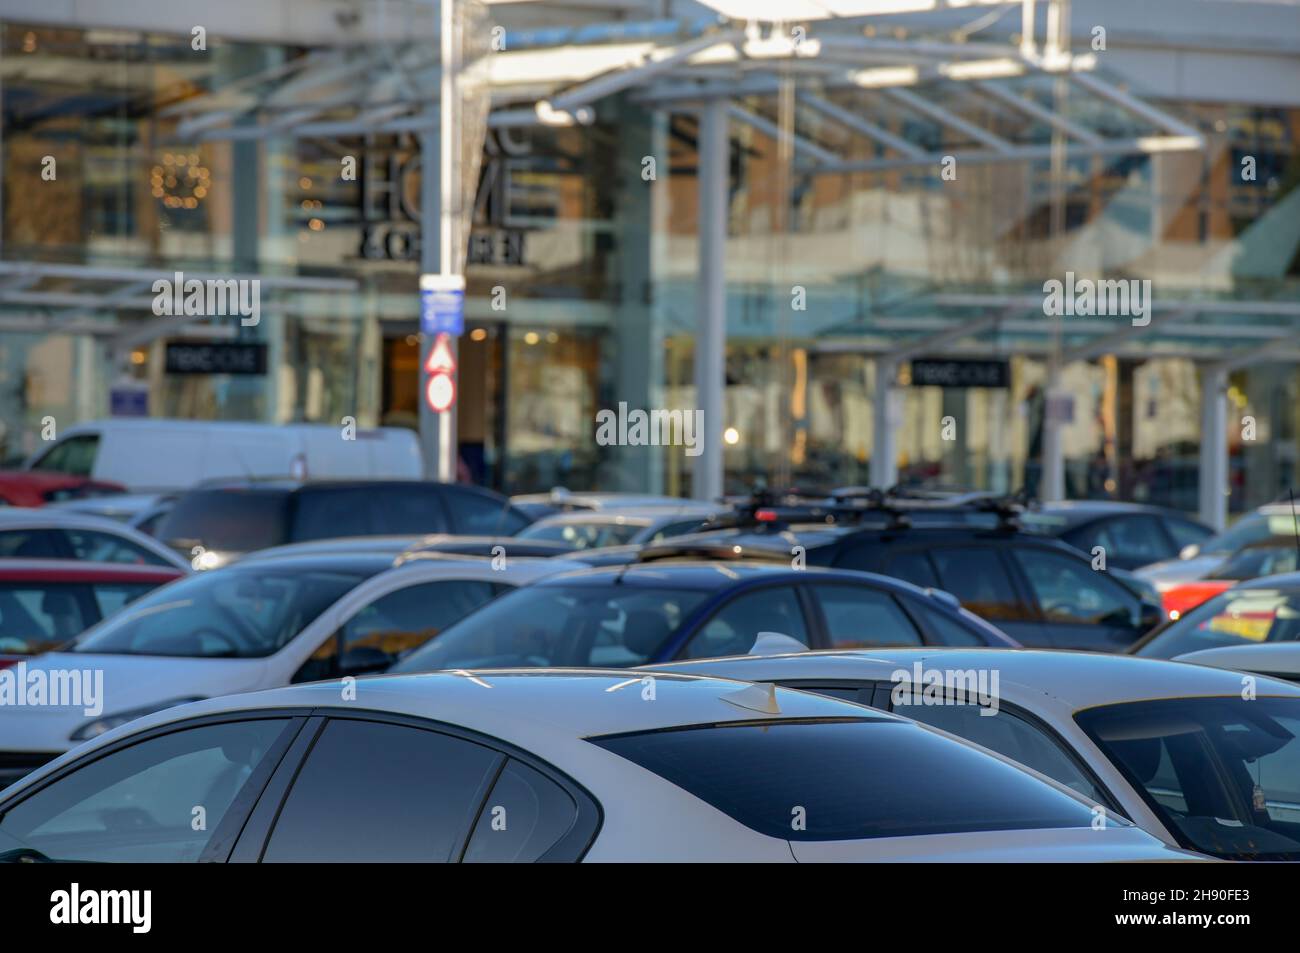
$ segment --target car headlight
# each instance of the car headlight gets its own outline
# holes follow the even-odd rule
[[[75,742],[89,740],[121,725],[140,717],[178,705],[203,699],[197,696],[177,698],[134,709],[103,716],[80,727],[70,735],[70,740]]]

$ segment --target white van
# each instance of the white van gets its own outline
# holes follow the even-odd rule
[[[53,471],[121,483],[134,492],[165,492],[185,489],[206,479],[250,477],[341,478],[423,478],[423,463],[415,432],[400,428],[356,429],[354,440],[344,440],[342,427],[320,424],[272,424],[161,419],[112,419],[82,423],[69,428],[52,444],[37,451],[25,464],[26,469]]]

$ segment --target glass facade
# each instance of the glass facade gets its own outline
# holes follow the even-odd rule
[[[67,329],[25,331],[17,320],[31,313],[17,284],[1,289],[0,310],[11,319],[0,343],[0,452],[12,459],[33,450],[44,417],[70,422],[109,414],[111,387],[128,379],[148,385],[150,415],[200,418],[416,425],[417,415],[420,147],[414,134],[289,138],[264,129],[212,142],[182,137],[168,106],[290,61],[304,50],[274,45],[214,43],[208,57],[191,57],[188,37],[0,24],[3,73],[3,259],[114,269],[351,278],[355,292],[279,294],[264,307],[261,322],[234,334],[267,347],[265,374],[169,374],[164,335],[134,339],[129,329],[150,321],[147,288],[95,303],[72,278],[57,316]],[[732,122],[727,247],[726,480],[734,492],[755,482],[820,486],[868,483],[879,358],[937,318],[963,315],[963,305],[936,303],[943,295],[1042,295],[1042,282],[1070,270],[1116,278],[1150,277],[1160,296],[1300,300],[1300,110],[1257,105],[1169,104],[1208,137],[1205,153],[1071,158],[1057,169],[1045,158],[959,166],[952,180],[931,166],[813,174],[799,153],[748,122]],[[593,417],[603,407],[697,407],[692,376],[698,236],[696,118],[688,109],[651,109],[625,93],[600,102],[592,126],[491,129],[484,153],[470,245],[458,408],[462,459],[476,481],[515,493],[561,486],[689,494],[691,461],[679,448],[599,447]],[[1220,335],[1181,342],[1165,335],[1139,352],[1119,348],[1065,364],[1060,380],[1073,399],[1063,435],[1068,496],[1128,498],[1196,509],[1201,360],[1212,360],[1242,314],[1197,315]],[[1039,481],[1051,328],[1041,312],[1023,312],[972,339],[961,354],[1007,361],[1006,387],[942,387],[914,385],[904,361],[897,421],[900,480],[1005,490]],[[1232,510],[1271,500],[1294,482],[1300,383],[1294,364],[1260,360],[1231,374],[1232,412],[1259,421],[1253,440],[1230,426]],[[806,106],[801,94],[814,93],[934,152],[962,149],[962,135],[871,90],[827,91],[791,77],[788,97],[738,102],[743,109],[852,159],[870,162],[890,152]],[[1049,131],[957,85],[920,94],[1020,145]],[[1060,100],[1051,80],[1025,77],[1012,90],[1070,119],[1126,133],[1124,116],[1080,95]],[[1062,347],[1079,344],[1066,326]],[[39,178],[51,157],[57,174]]]

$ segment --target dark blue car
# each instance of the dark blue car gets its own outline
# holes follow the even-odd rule
[[[815,568],[801,569],[759,562],[662,563],[586,570],[551,577],[505,595],[458,622],[395,664],[389,671],[404,672],[501,667],[627,667],[672,660],[745,654],[753,649],[760,633],[776,633],[812,649],[884,646],[933,645],[1017,647],[1017,643],[995,627],[960,607],[955,597],[899,580],[862,572]],[[779,651],[798,650],[789,641],[767,639]]]

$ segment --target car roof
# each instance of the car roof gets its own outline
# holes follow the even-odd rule
[[[614,585],[653,588],[671,587],[701,591],[711,591],[747,581],[769,579],[798,581],[810,578],[817,579],[895,584],[901,581],[855,571],[813,567],[797,570],[787,565],[756,561],[658,561],[649,563],[590,567],[550,578],[541,584],[601,587]],[[574,559],[580,561],[582,555],[574,555]]]
[[[75,582],[150,581],[165,581],[182,577],[186,573],[175,567],[167,566],[93,562],[81,560],[41,559],[0,559],[0,581],[52,581]]]
[[[201,575],[207,576],[222,572],[255,571],[262,572],[269,571],[269,563],[273,562],[276,569],[293,572],[319,570],[334,570],[348,572],[376,573],[393,566],[393,554],[378,552],[346,553],[347,552],[331,552],[290,555],[268,560],[241,559],[214,570],[209,570]]]
[[[1001,696],[1011,700],[1048,696],[1075,710],[1141,700],[1198,696],[1239,695],[1242,689],[1241,674],[1197,665],[1125,655],[1054,650],[983,648],[927,648],[837,650],[667,663],[645,669],[687,673],[696,671],[736,678],[866,678],[888,680],[896,670],[910,671],[919,663],[923,669],[997,671]],[[1258,684],[1259,694],[1300,697],[1300,687],[1272,679]]]
[[[426,718],[471,728],[526,747],[536,728],[572,739],[665,728],[790,717],[879,716],[843,702],[780,688],[773,693],[780,712],[764,710],[769,694],[749,692],[737,704],[727,699],[754,687],[728,680],[681,675],[655,676],[655,703],[646,703],[641,694],[646,674],[624,670],[534,668],[380,675],[355,679],[355,701],[342,702],[341,681],[318,682],[212,699],[172,709],[163,721],[218,712],[265,708],[322,707],[378,710]]]
[[[47,506],[35,508],[15,507],[0,507],[0,529],[17,528],[36,528],[45,527],[101,530],[119,535],[133,535],[137,532],[122,522],[111,518],[60,507]]]
[[[1300,571],[1295,571],[1266,576],[1240,582],[1232,588],[1241,589],[1277,588],[1281,589],[1300,588]]]

